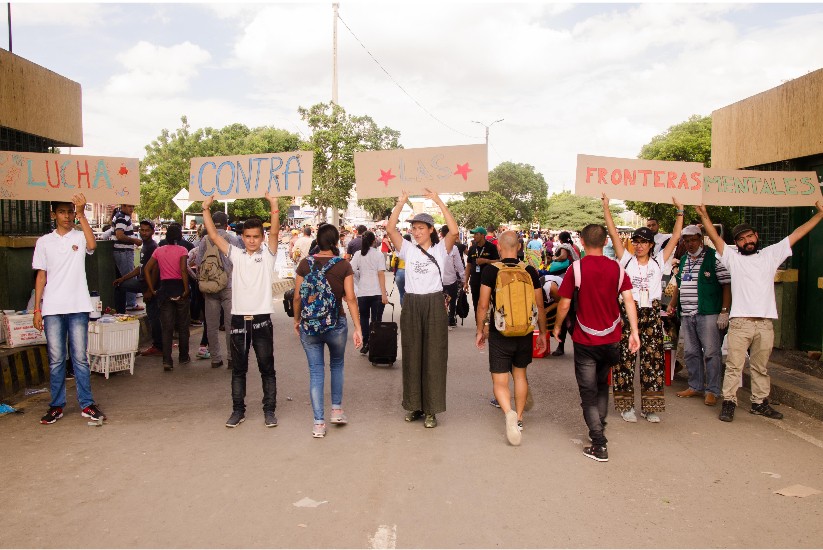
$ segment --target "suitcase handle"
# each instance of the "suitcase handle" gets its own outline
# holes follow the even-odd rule
[[[384,305],[389,305],[392,307],[391,322],[394,322],[394,316],[395,306],[391,301]]]

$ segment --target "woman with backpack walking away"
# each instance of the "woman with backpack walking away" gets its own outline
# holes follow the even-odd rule
[[[442,278],[445,263],[458,237],[458,226],[444,202],[435,192],[425,188],[425,196],[433,201],[441,210],[445,218],[449,231],[441,241],[434,227],[434,221],[431,215],[425,213],[417,214],[411,221],[412,242],[404,240],[396,227],[400,213],[409,196],[404,190],[391,214],[386,231],[406,266],[405,297],[401,313],[400,326],[402,334],[403,408],[408,411],[404,419],[409,422],[425,417],[424,425],[427,429],[437,427],[436,414],[446,410],[446,383],[448,348],[448,320]]]
[[[671,260],[682,230],[684,211],[683,207],[673,196],[673,203],[676,208],[676,220],[672,236],[666,247],[655,256],[650,255],[654,245],[654,234],[645,226],[634,231],[631,241],[635,249],[635,255],[628,252],[623,245],[609,209],[609,198],[603,193],[602,200],[605,220],[618,260],[624,268],[632,283],[632,294],[637,306],[638,327],[640,339],[640,348],[637,357],[629,351],[630,326],[627,319],[625,308],[621,302],[621,312],[623,319],[623,333],[621,341],[621,358],[619,363],[613,367],[613,391],[615,407],[626,422],[637,422],[634,404],[634,376],[636,359],[639,355],[641,384],[641,416],[651,423],[661,422],[658,413],[665,411],[664,390],[664,378],[665,361],[663,343],[663,327],[660,319],[663,269]]]
[[[388,302],[385,280],[385,258],[382,252],[373,246],[376,240],[375,233],[366,230],[362,237],[361,250],[352,254],[351,265],[354,275],[354,283],[360,317],[360,325],[363,330],[363,344],[360,350],[361,354],[365,355],[369,354],[369,336],[371,323],[378,323],[382,321],[382,317],[385,306]]]
[[[344,359],[348,330],[348,325],[342,301],[347,302],[354,327],[352,338],[355,348],[361,347],[362,337],[357,300],[354,290],[353,273],[350,263],[339,256],[337,245],[339,241],[339,231],[333,224],[325,224],[318,229],[316,241],[319,252],[300,261],[295,271],[294,330],[299,336],[307,358],[310,377],[310,395],[314,418],[312,436],[321,439],[326,433],[324,410],[324,386],[325,372],[324,347],[328,345],[332,404],[330,422],[334,424],[347,424],[347,419],[342,407],[344,372]]]

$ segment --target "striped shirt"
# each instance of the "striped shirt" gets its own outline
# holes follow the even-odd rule
[[[119,211],[118,213],[114,218],[112,223],[115,234],[118,229],[123,231],[125,236],[130,238],[134,237],[134,227],[130,216],[126,215]],[[128,243],[115,240],[114,245],[113,244],[115,250],[125,250],[132,251],[135,249],[135,245],[131,243]]]
[[[679,289],[679,300],[683,316],[691,316],[696,314],[698,310],[698,279],[702,274],[701,268],[703,260],[705,256],[705,247],[699,255],[693,258],[687,252],[686,257],[686,262],[681,262],[680,268],[682,277]],[[731,283],[731,278],[729,272],[717,258],[715,270],[718,282],[722,285],[727,285]]]

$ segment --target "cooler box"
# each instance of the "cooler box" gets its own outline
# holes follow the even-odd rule
[[[110,373],[128,370],[133,376],[134,363],[139,341],[139,321],[133,320],[131,321],[120,321],[109,323],[93,322],[89,323],[88,340],[88,347],[89,365],[92,372],[103,373],[108,380]]]

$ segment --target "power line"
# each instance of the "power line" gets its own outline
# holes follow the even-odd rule
[[[474,139],[482,139],[482,136],[475,136],[467,134],[456,129],[440,119],[427,109],[408,92],[403,87],[387,70],[377,59],[354,33],[338,13],[338,18],[354,38],[366,52],[395,85],[419,107],[434,120],[452,131],[461,135]]]

